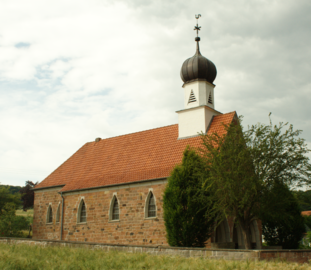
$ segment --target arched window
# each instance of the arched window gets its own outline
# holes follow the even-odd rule
[[[156,217],[156,207],[155,198],[152,192],[150,191],[147,197],[145,209],[145,217],[147,218],[151,218]]]
[[[47,213],[47,223],[52,223],[53,221],[53,214],[51,205],[49,205]]]
[[[119,220],[120,214],[120,212],[118,200],[116,196],[114,194],[114,196],[111,203],[110,210],[110,220]]]
[[[57,209],[56,216],[56,222],[58,223],[60,220],[60,204],[59,204]]]
[[[82,199],[79,206],[78,215],[78,223],[85,223],[87,219],[85,218],[87,218],[86,213],[86,206],[84,200]]]

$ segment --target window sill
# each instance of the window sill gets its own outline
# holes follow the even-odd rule
[[[86,222],[78,222],[75,224],[80,225],[84,225],[88,223]]]
[[[46,225],[53,225],[53,222],[49,222],[49,224],[47,221]]]
[[[119,220],[109,220],[108,222],[110,223],[119,222],[121,221]]]
[[[154,220],[158,218],[156,217],[146,217],[143,219],[148,220]]]

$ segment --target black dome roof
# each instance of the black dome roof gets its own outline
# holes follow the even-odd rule
[[[196,39],[197,43],[197,47],[196,52],[194,56],[185,60],[182,66],[180,74],[183,81],[185,83],[198,79],[207,81],[212,84],[216,77],[217,73],[216,67],[213,62],[201,55],[199,48],[199,42],[200,38],[198,36]]]

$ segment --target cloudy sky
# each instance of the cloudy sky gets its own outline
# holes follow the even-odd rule
[[[124,0],[107,1],[101,0],[55,0],[51,1],[33,0],[0,0],[0,183],[12,185],[24,185],[26,180],[41,181],[83,145],[97,137],[105,138],[177,123],[177,110],[183,109],[183,90],[179,73],[183,61],[195,53],[194,14],[201,14],[201,53],[215,63],[218,73],[216,80],[215,97],[216,109],[224,113],[234,111],[244,116],[244,125],[260,122],[268,123],[268,115],[271,111],[274,123],[281,121],[293,123],[295,129],[303,129],[302,137],[311,143],[311,45],[311,0],[305,0],[234,0],[170,0]]]

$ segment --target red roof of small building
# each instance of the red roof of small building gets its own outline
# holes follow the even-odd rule
[[[199,147],[201,143],[201,136],[197,136],[183,139],[178,139],[178,124],[173,125],[115,137],[104,139],[97,142],[89,142],[84,145],[66,161],[34,188],[46,188],[56,186],[64,185],[61,191],[71,191],[139,181],[168,177],[173,168],[182,161],[183,152],[188,144],[193,147]],[[225,131],[223,124],[227,124],[231,123],[236,114],[234,111],[230,113],[214,116],[213,120],[209,128],[208,133],[216,132],[223,135]]]
[[[311,211],[302,211],[301,214],[303,216],[310,216],[311,215]]]

